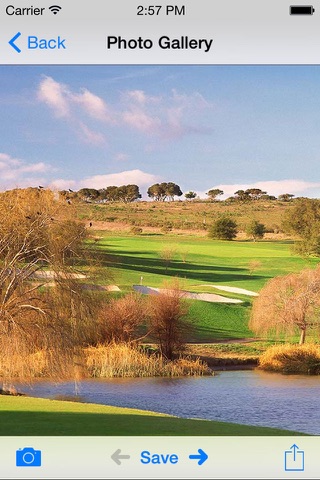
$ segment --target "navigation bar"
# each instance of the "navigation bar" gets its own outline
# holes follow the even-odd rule
[[[40,5],[18,7],[6,2],[0,9],[0,21],[4,19],[0,34],[0,64],[43,64],[47,63],[68,64],[257,64],[320,64],[320,7],[317,3],[307,6],[309,14],[301,14],[301,7],[285,0],[230,0],[227,7],[225,2],[214,0],[182,0],[151,5],[146,1],[120,0],[116,3],[103,0],[92,0],[88,2],[77,2],[69,0],[62,0],[55,6],[48,0],[43,0]],[[10,42],[19,31],[23,43],[32,38],[25,48],[18,44],[19,54]]]

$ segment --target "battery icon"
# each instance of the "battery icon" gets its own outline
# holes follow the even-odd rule
[[[295,6],[290,6],[290,15],[313,15],[313,14],[315,11],[314,7],[311,5],[299,5]]]

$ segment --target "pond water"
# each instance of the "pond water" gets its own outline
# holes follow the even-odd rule
[[[33,396],[48,398],[59,398],[77,395],[80,401],[149,410],[166,413],[185,418],[198,418],[288,429],[313,434],[320,434],[320,376],[287,376],[255,371],[231,371],[221,372],[214,377],[178,378],[148,378],[95,380],[86,380],[75,386],[73,382],[56,384],[40,381],[31,387],[21,387],[22,391]]]

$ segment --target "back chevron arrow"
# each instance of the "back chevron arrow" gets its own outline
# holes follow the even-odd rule
[[[8,42],[11,47],[15,49],[18,53],[21,53],[21,49],[14,43],[21,35],[21,33],[19,32]]]

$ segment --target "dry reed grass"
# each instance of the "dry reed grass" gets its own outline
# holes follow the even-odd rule
[[[147,355],[138,350],[138,348],[130,344],[123,344],[111,343],[107,345],[102,345],[95,347],[90,347],[85,350],[88,372],[91,377],[102,377],[106,378],[121,377],[148,377],[163,376],[168,377],[189,376],[212,375],[212,372],[207,365],[198,359],[194,360],[190,358],[179,358],[172,361],[168,361],[163,357],[156,354]]]
[[[274,346],[269,348],[260,356],[259,363],[259,369],[287,374],[297,374],[320,375],[320,347],[314,344],[295,345],[287,344],[288,345]]]
[[[55,355],[55,351],[41,351],[25,354],[23,363],[20,356],[13,356],[10,365],[10,375],[7,370],[7,361],[4,365],[0,359],[0,376],[3,380],[3,389],[10,391],[17,381],[30,384],[37,378],[54,379],[54,381],[70,380],[83,378],[150,377],[162,376],[169,377],[214,375],[212,371],[200,358],[182,357],[169,361],[156,353],[148,355],[140,351],[136,345],[120,343],[112,343],[105,345],[99,345],[95,347],[88,347],[79,352],[74,359],[73,367],[70,361],[66,362],[64,358],[53,362],[51,356]],[[52,372],[52,364],[59,367],[56,372]]]

